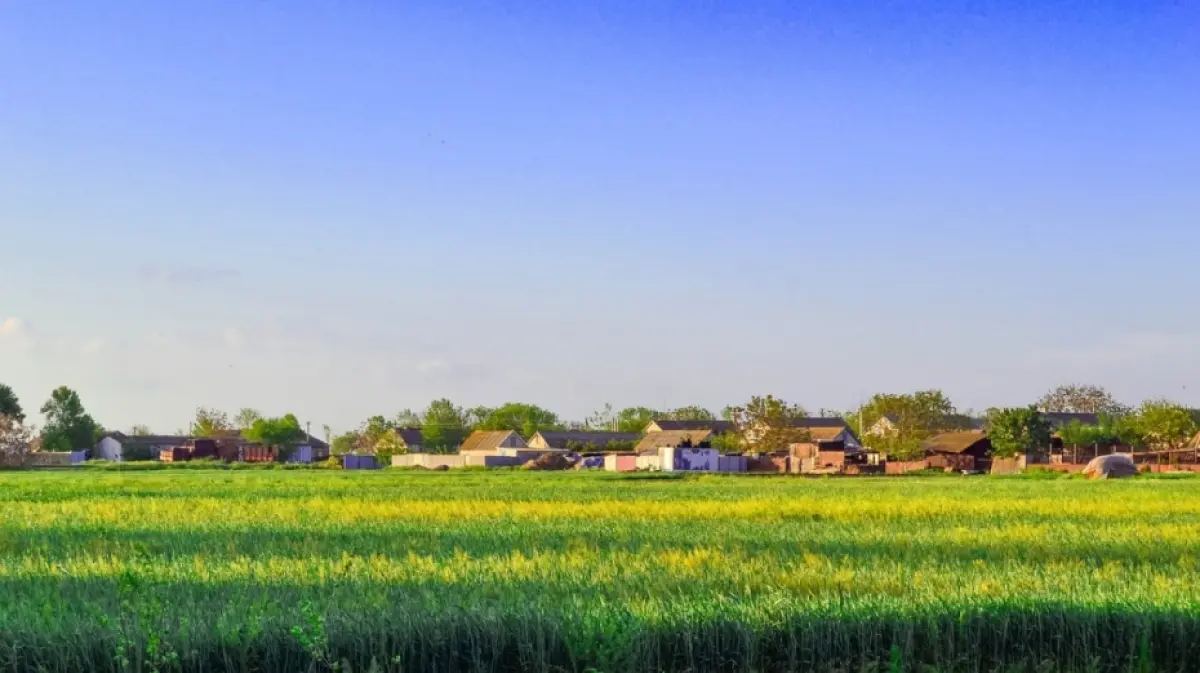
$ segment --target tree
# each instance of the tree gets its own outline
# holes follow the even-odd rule
[[[511,430],[528,438],[539,431],[560,429],[562,426],[557,415],[550,411],[533,404],[510,402],[496,408],[482,423],[475,425],[476,429],[493,431],[502,430]]]
[[[1157,449],[1175,449],[1181,447],[1198,432],[1196,424],[1187,408],[1167,400],[1150,400],[1143,403],[1137,411],[1135,424],[1148,445]]]
[[[421,418],[419,414],[410,409],[406,408],[396,414],[393,420],[394,427],[419,427],[421,424]]]
[[[254,422],[262,418],[261,413],[253,408],[241,408],[233,419],[237,429],[244,432],[253,426]]]
[[[452,450],[458,447],[466,437],[467,425],[466,414],[461,407],[456,406],[449,399],[440,399],[432,402],[422,415],[422,421],[421,428],[426,447],[433,452],[443,452]]]
[[[406,454],[409,450],[394,429],[389,429],[386,433],[379,437],[375,443],[373,449],[378,464],[385,465],[391,465],[391,456]]]
[[[735,436],[742,447],[756,451],[769,451],[786,449],[790,444],[805,442],[811,439],[811,432],[799,422],[807,417],[807,412],[798,405],[789,403],[772,395],[761,396],[753,396],[745,406],[728,408],[727,412],[735,427]]]
[[[296,417],[290,413],[281,417],[275,418],[259,418],[243,434],[246,440],[267,446],[285,449],[296,443],[306,439],[306,433],[302,430]]]
[[[24,423],[25,416],[16,394],[10,386],[0,383],[0,416],[5,416],[13,420],[18,424]]]
[[[85,410],[78,394],[64,385],[53,391],[49,399],[41,408],[41,413],[47,418],[41,434],[42,450],[49,451],[68,451],[92,448],[98,439],[102,429]]]
[[[715,420],[714,414],[708,409],[698,406],[692,405],[678,408],[667,413],[664,418],[685,421],[710,421]]]
[[[480,427],[492,414],[495,410],[494,408],[481,405],[463,411],[463,423],[467,429],[480,429]]]
[[[130,428],[130,436],[148,436],[153,434],[152,430],[146,425],[136,424]]]
[[[586,430],[597,431],[613,431],[617,426],[617,418],[612,406],[610,403],[606,403],[602,409],[595,412],[586,419],[583,426]]]
[[[380,415],[370,417],[361,426],[357,432],[358,438],[355,448],[360,451],[371,453],[376,451],[377,444],[386,436],[394,434],[395,424]]]
[[[1036,402],[1036,406],[1044,412],[1063,413],[1098,413],[1120,414],[1128,412],[1129,408],[1115,400],[1107,390],[1100,386],[1084,384],[1069,384],[1059,386],[1045,394]]]
[[[361,435],[355,431],[351,431],[335,437],[330,444],[332,455],[343,455],[355,452],[361,440]]]
[[[0,464],[9,465],[21,465],[26,455],[30,452],[33,439],[33,429],[25,426],[16,417],[0,414]]]
[[[1049,424],[1036,406],[1021,408],[1009,408],[996,411],[989,418],[989,429],[988,436],[991,442],[992,454],[999,457],[1014,457],[1026,451],[1047,448],[1051,441],[1051,432]]]
[[[622,409],[616,416],[617,432],[643,433],[652,420],[662,417],[662,413],[656,410],[640,406]]]
[[[225,412],[214,409],[199,407],[196,412],[196,417],[190,427],[190,434],[196,437],[212,437],[230,432],[232,428]]]
[[[906,394],[877,393],[857,411],[849,415],[847,420],[851,427],[859,426],[862,437],[870,436],[870,443],[872,447],[892,457],[906,459],[918,456],[922,453],[922,445],[925,440],[939,433],[967,426],[967,419],[956,413],[955,407],[941,390],[932,389]],[[877,428],[879,421],[887,417],[886,429]]]

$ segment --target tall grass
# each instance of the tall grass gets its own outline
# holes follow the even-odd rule
[[[0,669],[60,671],[304,671],[308,670],[587,671],[1196,670],[1200,662],[1200,481],[1087,482],[998,479],[810,480],[724,477],[628,478],[604,474],[178,470],[135,472],[0,473]]]

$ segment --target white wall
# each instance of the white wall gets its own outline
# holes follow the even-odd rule
[[[106,437],[101,439],[97,445],[94,458],[112,461],[121,461],[121,444],[116,440],[110,437]]]

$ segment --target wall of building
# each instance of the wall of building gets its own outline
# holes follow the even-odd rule
[[[97,459],[112,461],[121,461],[121,444],[116,440],[110,437],[106,437],[101,439],[96,448],[95,455]]]

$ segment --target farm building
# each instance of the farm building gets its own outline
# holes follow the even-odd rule
[[[990,468],[990,456],[991,444],[986,434],[974,431],[962,431],[939,434],[925,441],[922,445],[930,467],[958,470],[986,470]]]
[[[722,420],[688,420],[654,419],[646,427],[644,434],[660,432],[683,431],[700,431],[707,430],[716,435],[724,434],[735,429],[733,422]]]
[[[683,430],[652,432],[645,435],[635,448],[635,453],[642,454],[653,453],[657,455],[658,449],[665,447],[678,448],[709,448],[714,434],[713,430],[702,429],[700,430]]]
[[[605,432],[572,432],[540,431],[532,436],[527,442],[528,448],[586,451],[603,451],[613,447],[628,451],[643,437],[637,433]]]
[[[145,460],[156,459],[161,450],[169,449],[187,444],[193,438],[186,436],[151,435],[142,435],[130,436],[120,432],[112,432],[103,436],[97,444],[94,454],[94,458],[111,461],[134,460],[140,459]]]
[[[984,419],[962,414],[950,414],[943,417],[943,427],[948,430],[960,431],[975,430],[982,430],[985,423]],[[895,414],[886,414],[881,417],[866,430],[865,434],[869,436],[882,437],[890,437],[900,431],[901,419]]]
[[[459,449],[459,453],[463,455],[475,454],[480,455],[486,454],[497,455],[514,452],[528,447],[524,440],[514,431],[474,431],[463,443]]]
[[[420,428],[412,427],[406,427],[402,428],[395,428],[394,432],[399,443],[406,453],[422,453],[424,441],[422,432]]]
[[[830,472],[837,473],[862,471],[868,467],[880,465],[879,454],[864,449],[856,443],[850,443],[844,440],[842,433],[835,433],[836,428],[819,428],[813,430],[813,441],[793,444],[789,446],[792,471],[798,473]]]

